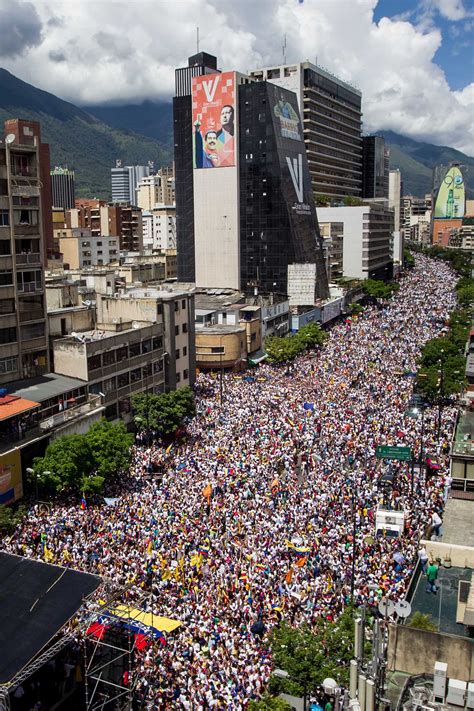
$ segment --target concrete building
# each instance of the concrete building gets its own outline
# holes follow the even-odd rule
[[[363,136],[363,174],[362,197],[366,199],[389,198],[389,151],[385,146],[385,139],[381,136]]]
[[[151,211],[158,205],[174,205],[175,199],[174,176],[174,167],[164,167],[159,170],[157,174],[144,177],[137,185],[136,200],[136,205],[145,211]]]
[[[403,194],[401,174],[399,170],[389,170],[389,180],[388,203],[389,207],[393,210],[394,216],[393,249],[393,259],[394,265],[403,265],[404,239],[404,233],[402,232],[401,225],[402,193]]]
[[[0,144],[0,290],[0,384],[39,375],[48,371],[48,342],[43,267],[45,260],[45,250],[42,189],[40,158],[41,139],[39,123],[15,120],[6,122],[7,140]],[[49,220],[51,223],[51,207],[49,203]]]
[[[370,202],[360,206],[329,208],[318,208],[318,215],[322,223],[343,223],[343,276],[349,278],[368,279],[366,278],[391,279],[393,275],[393,263],[392,259],[393,245],[393,212],[383,203]]]
[[[124,203],[107,205],[104,201],[98,200],[76,201],[76,208],[66,211],[66,221],[67,227],[74,228],[90,229],[94,237],[118,235],[120,244],[120,250],[133,251],[141,251],[143,247],[143,236],[142,213],[140,208]]]
[[[255,79],[274,83],[296,94],[303,125],[304,139],[313,189],[314,193],[326,195],[333,199],[340,199],[347,195],[362,196],[362,141],[361,130],[362,122],[361,103],[362,99],[360,91],[323,68],[306,61],[302,63],[278,65],[252,71],[250,75]]]
[[[83,267],[100,266],[107,265],[113,262],[118,262],[119,256],[119,240],[118,236],[106,235],[93,236],[91,230],[79,228],[70,228],[56,233],[59,245],[59,250],[63,257],[63,261],[67,268],[74,269],[82,269]]]
[[[326,268],[329,284],[343,277],[343,247],[344,237],[343,232],[344,226],[344,222],[320,222],[320,229],[323,240],[323,246]],[[318,208],[318,213],[320,212],[320,208]]]
[[[115,168],[111,168],[111,182],[112,202],[126,203],[136,205],[138,184],[146,177],[150,174],[150,166],[123,166],[121,161],[117,159]]]
[[[157,206],[153,209],[142,213],[143,227],[143,248],[155,251],[176,250],[176,206],[166,205]]]
[[[430,238],[432,199],[431,194],[426,194],[424,198],[420,198],[413,196],[403,196],[401,202],[401,210],[400,219],[402,235],[405,241],[413,241],[422,244],[429,244]],[[415,230],[411,229],[415,226]]]
[[[97,322],[113,323],[121,319],[146,323],[162,323],[163,329],[165,360],[165,390],[172,390],[185,385],[193,385],[195,377],[194,304],[194,295],[189,292],[164,288],[131,288],[112,297],[99,297],[97,304]]]
[[[288,263],[312,263],[318,266],[318,297],[327,292],[327,282],[298,105],[295,94],[267,82],[258,82],[238,72],[220,73],[216,68],[216,59],[200,53],[189,59],[189,66],[176,71],[177,94],[174,104],[178,272],[180,281],[195,282],[198,288],[229,288],[251,293],[286,293]],[[193,193],[188,188],[192,179]],[[215,69],[211,75],[209,64]]]
[[[75,176],[74,171],[66,168],[56,167],[50,173],[52,196],[52,202],[53,208],[71,209],[75,207]]]

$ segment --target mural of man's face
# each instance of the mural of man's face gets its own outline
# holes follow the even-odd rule
[[[206,146],[207,150],[211,151],[215,151],[217,146],[217,135],[215,131],[209,131],[206,135]]]
[[[233,123],[233,111],[232,107],[228,106],[224,106],[221,111],[221,122],[222,126],[225,126],[230,124]]]

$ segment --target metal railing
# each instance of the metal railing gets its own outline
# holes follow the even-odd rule
[[[27,254],[16,254],[16,261],[18,265],[27,264],[36,264],[41,263],[41,257],[40,253],[29,253]]]
[[[97,395],[98,396],[91,395],[85,403],[75,406],[69,408],[51,416],[39,424],[40,430],[45,431],[53,429],[61,425],[85,414],[92,412],[101,406],[101,397]]]

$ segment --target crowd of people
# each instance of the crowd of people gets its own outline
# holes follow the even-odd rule
[[[243,709],[264,691],[273,667],[265,636],[282,619],[293,625],[314,624],[320,616],[335,620],[348,604],[375,606],[381,598],[402,599],[417,559],[420,537],[425,534],[434,512],[442,514],[449,445],[455,420],[454,408],[444,407],[440,441],[437,437],[437,408],[427,409],[423,420],[406,417],[420,347],[442,330],[455,303],[455,275],[447,264],[417,255],[415,268],[402,277],[400,291],[386,304],[367,307],[362,315],[341,321],[330,329],[328,341],[318,350],[298,357],[290,369],[262,364],[248,374],[226,374],[221,405],[218,380],[211,374],[199,374],[196,385],[197,415],[188,426],[186,438],[170,447],[135,445],[131,469],[122,476],[113,506],[55,505],[49,513],[33,506],[23,524],[2,546],[10,552],[44,560],[45,548],[53,562],[106,576],[129,587],[128,602],[147,611],[180,620],[183,624],[161,644],[140,652],[137,658],[137,691],[150,709]],[[376,446],[397,445],[411,447],[416,459],[422,450],[441,464],[437,477],[426,481],[423,472],[402,462],[377,459]],[[405,511],[405,531],[399,538],[375,534],[375,514],[380,505]],[[389,471],[394,485],[382,487],[379,480]],[[150,461],[162,475],[149,475]],[[352,579],[352,555],[355,559],[355,575]]]

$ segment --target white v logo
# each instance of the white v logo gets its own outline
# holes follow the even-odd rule
[[[288,157],[286,157],[287,164],[290,172],[291,177],[299,203],[303,203],[303,183],[302,160],[302,154],[299,154],[298,157],[293,159],[293,161]]]
[[[209,103],[213,101],[217,87],[220,77],[216,76],[213,80],[207,81],[203,81],[202,83],[207,100]]]

